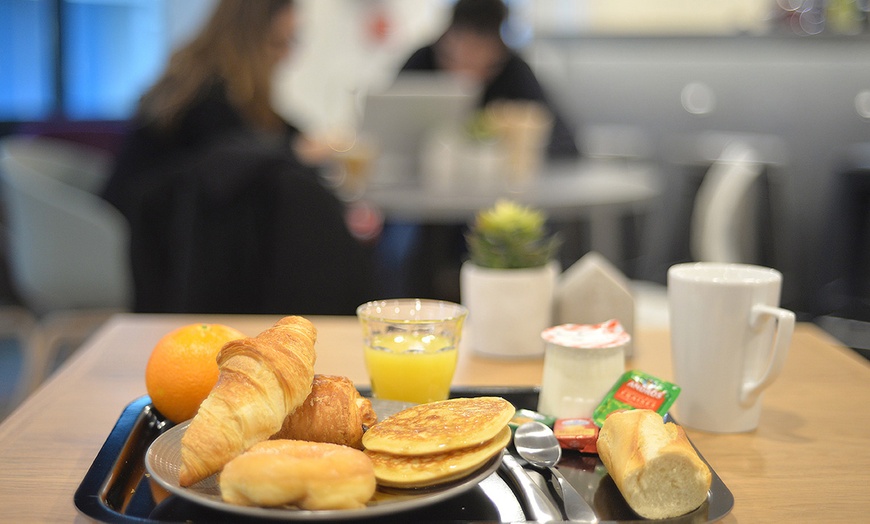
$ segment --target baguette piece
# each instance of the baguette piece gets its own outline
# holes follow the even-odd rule
[[[609,415],[601,428],[597,443],[599,456],[625,499],[634,511],[643,517],[658,519],[683,515],[697,508],[706,500],[712,477],[709,468],[700,458],[688,440],[683,429],[672,423],[664,423],[660,415],[650,410],[632,410]]]
[[[253,338],[245,338],[229,342],[222,348],[217,357],[220,372],[218,381],[195,415],[181,440],[182,465],[179,476],[179,485],[189,486],[219,471],[231,460],[253,445],[268,438],[280,429],[286,417],[301,405],[310,392],[314,373],[316,330],[310,321],[302,317],[292,316],[281,319],[272,327]]]
[[[362,397],[349,379],[343,376],[315,375],[311,392],[302,405],[286,418],[281,428],[271,439],[285,439],[338,444],[362,450],[363,426],[370,427],[378,421],[370,400]]]

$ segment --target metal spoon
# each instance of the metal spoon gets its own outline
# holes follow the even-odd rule
[[[561,457],[561,448],[552,430],[547,426],[539,422],[528,422],[519,426],[515,431],[514,444],[520,456],[535,468],[547,470],[556,478],[561,489],[565,515],[568,520],[591,523],[597,523],[598,519],[590,506],[576,490],[555,467]]]
[[[532,480],[527,472],[515,458],[506,449],[503,454],[502,461],[500,466],[519,491],[523,501],[523,507],[529,520],[537,522],[550,522],[559,521],[562,516],[561,512],[540,486]]]

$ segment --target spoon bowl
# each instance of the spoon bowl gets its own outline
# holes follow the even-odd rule
[[[519,455],[533,466],[540,468],[546,468],[555,467],[561,458],[562,453],[560,445],[552,430],[547,426],[539,422],[529,422],[521,425],[516,429],[514,443]]]
[[[514,444],[519,455],[531,465],[536,468],[549,471],[559,484],[566,518],[571,521],[594,523],[598,522],[597,516],[586,501],[555,467],[561,458],[561,447],[553,431],[547,426],[539,422],[535,421],[525,423],[517,427],[514,437]]]

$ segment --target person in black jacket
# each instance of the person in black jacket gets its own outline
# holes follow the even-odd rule
[[[553,116],[553,125],[546,151],[549,160],[568,160],[580,158],[580,153],[572,131],[549,98],[529,65],[502,40],[501,33],[502,26],[510,13],[502,0],[458,0],[454,6],[449,26],[436,41],[415,51],[402,66],[400,72],[427,71],[445,71],[462,77],[481,88],[482,94],[477,107],[483,109],[494,102],[515,100],[540,102]],[[401,224],[386,223],[382,243],[389,248],[389,260],[382,261],[380,265],[392,264],[409,272],[404,278],[408,294],[453,300],[459,300],[458,281],[458,264],[465,255],[464,228],[452,226]]]
[[[272,75],[277,65],[288,57],[295,36],[296,14],[292,0],[222,0],[200,33],[173,54],[163,75],[143,96],[103,196],[126,216],[131,226],[131,260],[135,285],[135,311],[145,312],[353,314],[357,305],[370,299],[369,252],[346,227],[344,206],[320,181],[317,171],[300,160],[295,148],[305,137],[275,112],[271,104]]]
[[[501,28],[508,15],[508,9],[502,0],[458,0],[455,4],[449,26],[437,41],[416,51],[408,59],[400,71],[448,71],[465,77],[482,87],[482,97],[479,103],[481,108],[497,100],[527,100],[541,102],[553,115],[554,123],[547,151],[549,158],[571,158],[579,156],[579,152],[571,130],[549,99],[529,65],[514,51],[507,46],[501,36]]]

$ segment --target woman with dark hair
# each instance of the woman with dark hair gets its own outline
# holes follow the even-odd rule
[[[292,0],[226,0],[219,3],[211,17],[199,34],[184,46],[174,52],[164,73],[141,99],[136,117],[140,132],[156,146],[175,148],[187,148],[208,142],[211,137],[233,130],[244,129],[281,137],[294,136],[299,132],[276,114],[271,103],[273,73],[277,65],[289,55],[295,34],[296,16]]]
[[[224,0],[218,4],[202,30],[188,43],[173,53],[163,74],[142,97],[131,125],[132,129],[117,160],[115,171],[103,195],[126,215],[138,196],[129,183],[141,173],[151,176],[152,168],[174,165],[178,159],[204,148],[229,135],[251,133],[273,141],[294,141],[299,135],[299,131],[276,114],[271,105],[272,77],[275,67],[288,56],[295,31],[296,16],[292,0]]]
[[[296,32],[296,13],[292,0],[221,0],[199,34],[172,54],[165,72],[142,97],[129,134],[103,195],[127,217],[131,226],[131,260],[135,283],[135,310],[154,312],[238,313],[318,313],[353,314],[355,306],[368,299],[368,254],[346,228],[343,205],[321,184],[316,170],[300,161],[293,147],[304,139],[298,130],[275,112],[271,104],[273,75],[279,63],[289,56]]]

